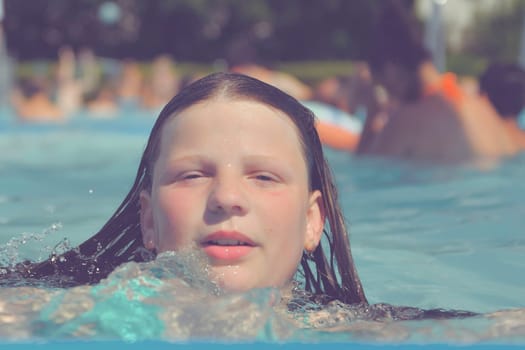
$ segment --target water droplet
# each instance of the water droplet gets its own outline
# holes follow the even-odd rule
[[[62,226],[61,223],[56,223],[52,224],[48,230],[44,231],[44,234],[49,234],[49,231],[56,231],[60,229],[61,229]]]

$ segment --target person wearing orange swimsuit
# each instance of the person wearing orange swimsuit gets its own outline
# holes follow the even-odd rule
[[[388,119],[381,129],[374,128],[374,117],[367,119],[357,153],[435,163],[463,164],[467,163],[484,164],[517,153],[518,147],[506,132],[500,120],[486,101],[463,91],[452,73],[441,74],[432,62],[430,55],[424,47],[411,15],[399,1],[392,0],[385,3],[375,30],[374,43],[369,62],[375,81],[384,87],[388,94]]]

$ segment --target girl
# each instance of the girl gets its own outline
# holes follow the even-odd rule
[[[186,87],[165,106],[153,127],[139,166],[134,184],[121,205],[99,232],[75,249],[40,263],[18,264],[13,272],[27,279],[47,277],[61,287],[97,283],[121,264],[131,261],[149,261],[161,252],[192,247],[207,256],[213,279],[226,290],[241,291],[262,287],[286,288],[297,272],[304,276],[304,289],[327,300],[337,300],[349,304],[368,304],[352,258],[348,236],[333,180],[315,127],[313,114],[296,100],[278,89],[258,80],[237,74],[217,73],[206,77]],[[323,230],[328,242],[327,250],[320,244]]]

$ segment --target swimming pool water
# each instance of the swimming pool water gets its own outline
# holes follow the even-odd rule
[[[482,171],[474,169],[416,165],[381,159],[361,159],[345,153],[326,150],[340,189],[340,198],[350,229],[353,255],[369,301],[426,308],[447,308],[489,313],[503,309],[524,308],[525,286],[525,181],[525,156],[521,155],[504,161],[493,169]],[[5,117],[0,119],[0,259],[0,265],[29,258],[33,260],[46,258],[55,246],[75,246],[97,231],[117,207],[131,185],[155,113],[135,113],[123,114],[116,120],[89,120],[83,115],[65,125],[20,125]],[[163,308],[173,300],[183,301],[179,295],[171,295],[172,300],[160,298],[151,308],[141,306],[143,295],[167,288],[152,281],[154,289],[137,291],[136,304],[121,301],[111,284],[57,293],[51,297],[30,291],[26,297],[42,307],[32,313],[24,309],[27,299],[18,305],[34,323],[57,310],[67,308],[67,300],[78,306],[78,300],[85,300],[88,312],[71,322],[53,323],[54,328],[43,322],[38,337],[49,340],[74,337],[73,324],[80,328],[97,318],[93,310],[104,311],[108,328],[122,313],[129,316],[128,328],[117,328],[114,333],[105,333],[106,337],[120,339],[159,339],[166,320],[156,318],[158,307]],[[518,313],[499,320],[500,324],[515,325],[510,329],[484,338],[482,334],[488,320],[450,321],[443,330],[428,320],[404,325],[405,337],[387,338],[400,332],[395,323],[383,331],[384,339],[403,341],[481,341],[524,342],[525,335],[524,315]],[[359,340],[362,333],[354,329],[357,338],[346,332],[302,334],[295,339],[331,341]],[[279,319],[274,315],[260,315],[264,307],[255,305],[255,313],[243,313],[243,307],[267,300],[268,295],[264,294],[251,299],[231,301],[230,306],[237,306],[241,318],[261,316]],[[191,309],[196,321],[211,310],[222,311],[209,308]],[[271,340],[272,334],[264,331],[264,323],[258,339]],[[425,339],[425,329],[434,329],[434,333]],[[435,333],[456,330],[456,336]],[[143,321],[156,327],[140,327]],[[0,309],[0,324],[5,316]],[[145,329],[157,330],[150,334]],[[14,296],[2,290],[3,295]]]

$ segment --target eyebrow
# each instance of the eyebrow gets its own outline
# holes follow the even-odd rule
[[[272,167],[273,166],[277,166],[279,171],[283,171],[290,175],[297,172],[297,168],[285,159],[280,158],[277,156],[261,154],[249,154],[241,157],[241,163],[248,167],[260,165]],[[180,163],[186,163],[202,165],[213,164],[215,162],[214,158],[206,154],[193,154],[189,153],[178,156],[167,158],[165,164],[169,170],[171,164],[172,165]],[[304,164],[305,170],[308,175],[308,167],[302,158],[300,163]]]
[[[208,155],[198,154],[188,154],[186,155],[178,156],[165,159],[167,164],[178,162],[187,162],[211,163],[215,162],[215,158]],[[242,157],[242,162],[268,162],[276,160],[279,161],[285,161],[277,156],[259,154],[249,154]],[[284,162],[287,164],[289,162]]]

